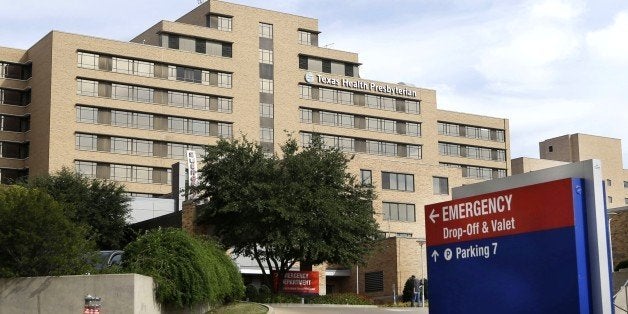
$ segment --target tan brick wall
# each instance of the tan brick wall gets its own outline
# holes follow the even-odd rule
[[[623,261],[628,260],[628,211],[624,209],[624,211],[612,213],[609,213],[611,238],[613,258],[613,269],[619,262]]]

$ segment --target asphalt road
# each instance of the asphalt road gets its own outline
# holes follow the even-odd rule
[[[366,307],[354,306],[332,305],[303,305],[295,304],[297,305],[279,304],[269,304],[273,309],[275,314],[308,314],[331,313],[353,314],[364,313],[369,313],[373,314],[377,313],[384,314],[406,313],[411,314],[428,314],[428,308],[406,308],[384,307]]]

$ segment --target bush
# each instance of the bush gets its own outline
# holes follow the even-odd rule
[[[259,296],[258,290],[256,286],[252,284],[247,284],[245,290],[245,296],[248,302],[249,301],[254,302],[258,299],[258,294]]]
[[[68,219],[61,205],[50,196],[42,191],[19,186],[0,186],[0,277],[51,276],[80,274],[92,270],[90,252],[95,252],[95,246],[93,241],[85,240],[89,238],[86,226],[77,224]]]
[[[237,267],[219,246],[206,239],[194,238],[181,229],[172,229],[168,228],[150,231],[125,247],[125,254],[122,266],[126,271],[133,272],[153,277],[157,286],[155,293],[157,299],[161,304],[175,306],[181,308],[204,303],[215,305],[226,303],[241,298],[244,294],[244,286]]]
[[[259,289],[259,291],[258,302],[263,303],[265,303],[270,302],[272,294],[271,289],[267,286],[265,285],[261,285]]]
[[[369,299],[364,296],[353,293],[336,293],[338,294],[322,295],[313,296],[307,298],[307,303],[316,304],[338,304],[361,305],[374,305],[373,301]]]

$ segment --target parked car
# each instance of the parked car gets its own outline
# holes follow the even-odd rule
[[[104,250],[99,252],[99,262],[94,267],[99,270],[116,265],[120,265],[122,261],[124,251],[120,250]]]

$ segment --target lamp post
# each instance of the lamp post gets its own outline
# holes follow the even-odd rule
[[[421,307],[424,307],[425,296],[424,294],[425,284],[424,275],[423,268],[424,270],[423,253],[423,245],[425,244],[426,240],[425,238],[419,238],[416,242],[418,243],[420,247],[419,254],[419,258],[421,262],[420,264],[421,282],[421,292],[420,290],[421,296]]]

